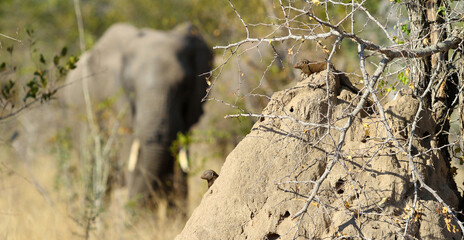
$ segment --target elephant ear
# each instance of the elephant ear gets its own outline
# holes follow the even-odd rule
[[[212,51],[200,34],[198,28],[197,28],[188,22],[178,26],[174,29],[172,31],[183,36],[187,42],[189,67],[191,71],[188,81],[189,89],[189,99],[186,99],[186,108],[185,122],[187,127],[189,127],[198,121],[199,118],[203,112],[202,107],[202,99],[206,96],[207,84],[206,78],[209,77],[208,71],[209,73],[212,67],[213,57]]]

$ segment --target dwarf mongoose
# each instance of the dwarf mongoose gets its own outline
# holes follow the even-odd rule
[[[208,188],[209,188],[213,185],[215,180],[217,179],[218,175],[214,170],[205,170],[201,176],[201,179],[203,179],[207,181],[208,183]]]
[[[307,77],[312,74],[320,72],[327,69],[327,62],[312,62],[306,59],[302,59],[293,66],[293,67],[301,70],[303,74]],[[352,84],[348,78],[342,74],[340,76],[339,74],[340,84],[342,86],[344,86],[354,93],[357,94],[359,93],[359,89],[358,89],[354,86]],[[331,68],[336,72],[338,72],[333,67]]]
[[[308,76],[314,73],[320,72],[327,69],[327,62],[312,62],[306,59],[302,59],[293,66],[295,68],[299,69],[307,76]]]

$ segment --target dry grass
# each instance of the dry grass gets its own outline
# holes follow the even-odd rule
[[[76,226],[68,216],[66,203],[59,201],[61,194],[51,191],[49,187],[53,181],[53,162],[43,158],[38,159],[37,163],[27,165],[20,160],[8,158],[10,161],[2,161],[2,170],[0,176],[1,189],[0,208],[0,238],[7,239],[64,239],[73,237],[71,233],[77,230]],[[46,195],[41,194],[34,181],[43,186],[47,191],[49,196],[55,203],[48,202]],[[31,169],[30,173],[27,168]],[[4,156],[9,154],[1,154]]]
[[[38,158],[32,163],[26,163],[19,159],[14,159],[11,153],[2,151],[5,158],[1,159],[0,172],[0,239],[9,239],[13,240],[24,239],[86,239],[86,220],[83,214],[86,212],[87,208],[83,201],[75,200],[70,200],[69,196],[73,194],[80,194],[64,188],[57,190],[53,187],[56,167],[52,156],[43,156]],[[182,229],[185,223],[185,219],[181,217],[168,217],[165,210],[156,213],[144,211],[136,213],[125,206],[126,189],[119,189],[113,193],[110,206],[104,210],[100,212],[90,230],[88,239],[173,239]],[[81,198],[77,195],[76,199]]]

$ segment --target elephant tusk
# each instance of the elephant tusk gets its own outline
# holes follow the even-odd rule
[[[181,147],[178,153],[177,158],[178,161],[181,168],[184,173],[188,173],[190,170],[188,154],[186,147],[182,146],[184,147]]]
[[[133,142],[131,147],[129,159],[128,166],[128,171],[131,172],[134,170],[138,159],[139,151],[140,147],[140,143],[139,139],[135,138]]]

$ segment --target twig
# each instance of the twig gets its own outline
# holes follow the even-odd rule
[[[7,35],[0,33],[0,36],[13,40],[19,42],[21,42],[21,40],[17,39]]]
[[[304,126],[318,127],[325,128],[327,127],[327,124],[319,124],[301,121],[294,118],[286,115],[284,116],[279,115],[259,114],[248,113],[244,113],[242,114],[238,114],[228,115],[223,118],[231,118],[246,117],[265,118],[269,118],[286,119],[291,120],[300,124]],[[342,130],[342,128],[341,128],[333,126],[330,128],[338,130]]]

